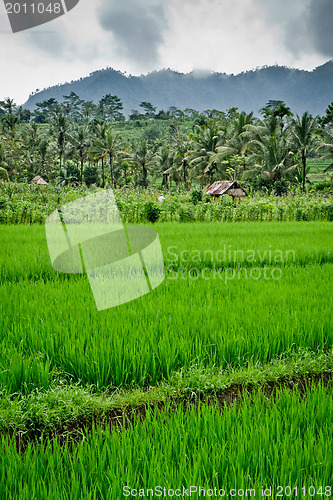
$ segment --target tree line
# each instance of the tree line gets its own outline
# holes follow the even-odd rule
[[[83,101],[73,92],[60,103],[53,98],[38,103],[33,113],[18,106],[9,97],[0,102],[0,179],[25,182],[37,175],[42,175],[46,180],[64,185],[81,183],[118,187],[130,185],[148,186],[149,182],[160,178],[162,187],[168,188],[173,183],[189,188],[191,182],[203,186],[221,179],[239,180],[252,185],[255,189],[270,190],[274,187],[282,192],[292,186],[299,186],[305,191],[309,157],[319,154],[328,158],[333,158],[333,101],[328,107],[324,116],[313,117],[307,111],[301,116],[295,115],[283,101],[271,100],[261,109],[259,116],[232,108],[225,111],[209,110],[200,113],[192,109],[181,110],[175,107],[158,111],[150,102],[141,102],[138,110],[133,110],[127,121],[122,112],[122,101],[116,96],[107,94],[96,104],[91,101]]]

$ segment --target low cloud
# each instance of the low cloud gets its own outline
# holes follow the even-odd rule
[[[159,61],[159,49],[163,43],[163,34],[168,25],[165,13],[165,0],[121,0],[105,0],[99,12],[99,20],[103,29],[112,33],[118,53],[128,61],[136,63],[138,66],[148,68],[154,67]]]

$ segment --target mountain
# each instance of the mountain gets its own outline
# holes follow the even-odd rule
[[[32,111],[38,102],[54,97],[61,102],[64,96],[74,92],[82,99],[97,102],[106,94],[116,95],[121,98],[124,106],[124,112],[127,116],[132,109],[137,109],[142,101],[149,101],[160,110],[175,106],[181,109],[192,108],[199,111],[210,109],[217,109],[223,111],[234,106],[247,112],[253,111],[257,113],[270,99],[283,100],[295,113],[302,114],[305,110],[314,115],[322,115],[333,100],[333,59],[325,64],[316,68],[312,71],[308,71],[278,66],[265,67],[235,75],[231,74],[215,73],[193,72],[186,74],[176,72],[169,69],[157,71],[141,76],[127,76],[120,72],[109,68],[93,72],[89,76],[78,80],[48,88],[31,95],[24,106]]]

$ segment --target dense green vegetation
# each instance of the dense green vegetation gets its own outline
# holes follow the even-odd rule
[[[250,196],[234,206],[232,199],[227,196],[218,201],[214,200],[207,196],[203,196],[201,190],[195,189],[188,193],[181,190],[176,192],[164,193],[164,200],[163,204],[158,203],[159,190],[151,189],[145,191],[139,188],[116,189],[116,199],[123,222],[129,223],[164,222],[215,222],[264,221],[296,221],[333,220],[333,210],[331,194],[327,193],[296,194],[292,196],[284,197],[257,193]],[[0,224],[23,224],[44,223],[48,215],[64,204],[85,195],[95,192],[93,188],[80,187],[39,186],[16,183],[5,183],[0,186]],[[152,210],[155,214],[152,219]]]
[[[166,272],[165,282],[150,294],[130,303],[98,313],[85,275],[62,275],[54,271],[49,260],[44,229],[41,225],[13,225],[0,227],[1,246],[0,263],[0,392],[1,460],[2,464],[1,489],[4,498],[119,498],[125,485],[134,488],[153,488],[158,485],[172,489],[193,484],[209,488],[239,489],[282,486],[323,488],[331,486],[332,465],[329,459],[331,440],[332,308],[330,299],[332,275],[332,223],[318,222],[271,222],[228,224],[156,224],[163,250]],[[69,200],[74,193],[69,189],[62,194]],[[270,392],[273,387],[280,387],[274,397]]]
[[[279,196],[298,189],[305,191],[311,164],[320,167],[325,158],[332,159],[332,115],[330,106],[323,117],[313,117],[306,112],[301,116],[296,115],[281,101],[269,101],[261,111],[261,119],[232,107],[226,111],[210,110],[200,113],[192,109],[180,110],[175,107],[159,111],[149,102],[141,102],[141,111],[133,110],[127,122],[122,112],[122,103],[117,96],[109,94],[103,97],[98,104],[81,100],[76,94],[72,93],[60,104],[54,98],[39,103],[34,113],[16,106],[9,97],[0,104],[0,121],[2,128],[0,139],[0,174],[3,181],[28,182],[36,175],[41,175],[48,181],[62,186],[81,184],[131,188],[139,186],[146,188],[152,184],[166,190],[181,186],[186,190],[197,187],[201,188],[217,180],[241,180],[249,191],[272,193]],[[332,163],[325,163],[321,173],[330,171]],[[330,189],[328,173],[324,180],[328,183],[318,189]],[[315,183],[307,187],[317,188]]]

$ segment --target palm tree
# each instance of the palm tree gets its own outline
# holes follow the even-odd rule
[[[174,149],[172,153],[172,161],[170,167],[163,172],[169,179],[171,175],[172,180],[177,184],[183,181],[186,191],[188,191],[188,184],[187,182],[189,166],[189,159],[188,142],[187,137],[182,135],[178,135],[176,143],[174,145]]]
[[[293,120],[291,128],[290,128],[292,136],[294,140],[295,146],[296,151],[300,153],[301,157],[302,167],[302,189],[305,193],[305,183],[307,171],[306,164],[307,158],[310,152],[316,145],[316,141],[315,134],[317,130],[317,126],[316,121],[307,111],[301,117],[296,114],[296,119]]]
[[[111,182],[113,186],[115,185],[114,170],[114,160],[119,157],[123,150],[123,140],[121,134],[117,131],[112,128],[109,128],[106,135],[106,146],[107,152],[109,159],[110,172],[111,178]]]
[[[294,115],[291,111],[290,107],[286,106],[285,103],[281,102],[275,109],[272,114],[280,119],[280,125],[282,129],[284,128],[286,124],[285,120],[286,118],[290,118]]]
[[[89,135],[89,131],[87,126],[83,125],[76,129],[69,139],[72,145],[72,153],[76,153],[79,161],[80,161],[80,173],[81,185],[83,181],[83,177],[84,161],[87,156],[88,150],[90,144]]]
[[[141,182],[142,186],[147,187],[148,183],[148,173],[149,169],[153,164],[155,160],[153,152],[149,146],[148,140],[143,139],[134,146],[132,151],[127,160],[136,168],[142,172],[142,177]]]
[[[169,173],[166,171],[173,166],[175,151],[167,144],[163,144],[155,156],[156,164],[156,174],[163,174],[162,187],[169,187]]]
[[[204,127],[196,126],[193,134],[189,134],[190,142],[190,148],[188,158],[188,162],[191,169],[191,176],[195,176],[200,179],[203,179],[207,175],[212,182],[214,174],[217,170],[224,156],[224,152],[220,148],[225,142],[225,136],[223,132],[215,127]]]
[[[46,162],[48,151],[49,142],[47,138],[43,137],[40,142],[38,149],[38,150],[40,157],[42,169],[42,173],[45,173],[46,169]]]
[[[3,115],[2,120],[4,128],[7,128],[10,132],[10,133],[13,139],[14,138],[16,129],[16,125],[18,124],[19,120],[19,118],[16,112],[16,105],[13,99],[7,98],[5,100],[0,102],[0,109],[4,111]]]
[[[4,109],[9,114],[13,114],[13,110],[15,109],[16,105],[14,101],[15,100],[8,97],[4,101],[0,101],[0,108]]]
[[[69,125],[65,116],[62,112],[58,114],[60,115],[55,115],[53,121],[53,132],[56,136],[57,140],[57,144],[59,160],[59,172],[61,172],[62,166],[62,162],[64,154],[66,143],[68,139],[68,133]]]
[[[38,168],[38,153],[41,142],[41,138],[39,134],[40,133],[40,129],[36,123],[32,122],[24,128],[22,135],[22,139],[25,151],[27,164],[29,165],[29,170],[33,171],[36,167]]]
[[[107,129],[107,125],[106,122],[97,119],[90,123],[90,127],[92,134],[96,137],[89,149],[88,153],[88,157],[92,159],[96,164],[101,160],[102,168],[102,187],[105,188],[105,173],[104,160],[106,156],[104,149],[100,147],[100,143],[98,141],[103,141],[105,137]]]
[[[218,147],[218,151],[221,157],[228,158],[236,156],[244,157],[243,167],[245,169],[248,144],[247,137],[246,133],[248,125],[253,125],[254,123],[253,113],[247,114],[243,112],[238,115],[238,116],[232,123],[232,127],[229,138],[226,141],[226,145]]]
[[[333,160],[333,127],[330,128],[325,130],[323,135],[323,139],[319,142],[317,149],[319,151],[323,151],[327,154],[322,158],[332,158]]]
[[[244,149],[242,150],[247,151],[249,168],[243,174],[243,179],[248,179],[261,173],[275,181],[279,181],[284,177],[291,176],[297,172],[297,163],[288,131],[274,125],[276,117],[272,120],[261,120],[256,124],[250,124],[245,126],[245,131],[241,134],[244,141]]]
[[[260,110],[264,117],[266,122],[270,122],[275,128],[279,123],[282,130],[285,127],[286,123],[285,119],[287,119],[293,116],[290,107],[286,106],[283,101],[276,101],[272,100],[267,103],[265,107]]]
[[[79,184],[79,179],[74,169],[69,168],[69,169],[65,167],[59,174],[56,183],[62,186],[65,186],[69,184],[74,186]]]
[[[89,119],[92,115],[96,114],[97,108],[93,101],[89,100],[91,101],[84,101],[81,108],[84,118],[89,121]]]
[[[253,150],[248,157],[248,162],[251,167],[246,170],[243,175],[243,179],[247,179],[251,178],[252,174],[257,175],[259,170],[264,175],[276,181],[279,181],[283,178],[296,174],[298,165],[295,161],[295,157],[290,144],[281,134],[275,134],[272,136],[264,136],[259,139],[255,139],[249,142],[248,147]]]
[[[104,160],[106,156],[106,153],[103,153],[100,147],[94,143],[89,149],[88,156],[97,164],[100,160],[102,164],[102,186],[104,190],[105,184],[105,171]]]
[[[123,144],[121,134],[115,130],[111,127],[101,126],[99,129],[100,133],[98,138],[94,142],[91,151],[95,159],[99,158],[103,160],[106,156],[109,158],[110,175],[111,181],[112,186],[114,186],[114,161],[121,153]],[[103,176],[104,179],[104,173]]]
[[[328,159],[333,159],[333,127],[330,128],[325,130],[323,139],[320,142],[317,148],[317,151],[321,151],[325,152],[323,158]],[[333,161],[329,166],[325,168],[324,173],[326,173],[331,170],[333,169]]]
[[[7,180],[8,178],[8,171],[9,167],[6,156],[6,151],[2,142],[0,142],[0,165],[1,171],[4,173],[2,174]],[[3,171],[4,169],[7,173],[7,177]]]

